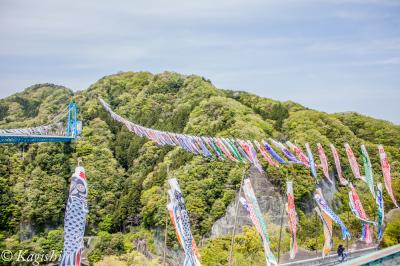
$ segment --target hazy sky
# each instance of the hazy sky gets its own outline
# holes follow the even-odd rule
[[[205,76],[219,88],[244,90],[263,96],[281,100],[292,100],[312,108],[328,112],[356,111],[400,124],[400,1],[394,0],[307,0],[275,1],[227,0],[175,1],[171,0],[147,1],[57,0],[26,1],[16,0],[0,0],[0,98],[36,83],[49,82],[67,86],[75,90],[86,88],[103,76],[121,71],[139,71],[144,70],[158,73],[166,70]]]

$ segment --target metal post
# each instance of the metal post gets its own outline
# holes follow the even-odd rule
[[[318,232],[318,219],[316,211],[315,213],[315,223],[316,227],[314,228],[316,228],[315,233],[315,249],[316,255],[317,257],[318,250],[317,246]]]
[[[347,254],[349,251],[349,240],[347,236],[346,238],[346,244]],[[347,211],[347,224],[349,225],[350,224],[349,217],[349,211]]]
[[[163,265],[165,266],[166,264],[166,254],[167,238],[167,234],[168,218],[168,208],[167,210],[167,214],[165,220],[165,227],[164,238],[164,242],[163,259]],[[167,203],[168,201],[168,196],[165,191],[164,193],[164,197],[166,194]]]
[[[373,220],[375,223],[376,219],[376,213],[377,215],[376,210],[374,207],[374,218]],[[377,237],[376,241],[377,239],[377,242],[379,242]],[[379,206],[376,207],[379,208]],[[373,233],[372,236],[373,238]],[[375,195],[376,197],[376,194]],[[378,209],[378,211],[379,211],[379,210]],[[372,230],[372,229],[371,228],[371,230]]]
[[[169,218],[168,207],[167,209],[165,221],[165,225],[164,240],[163,260],[163,265],[165,266],[166,264],[166,257],[167,239],[168,220]],[[164,197],[166,198],[166,203],[168,203],[168,195],[165,189],[164,193]],[[167,165],[167,180],[169,177],[169,165]]]
[[[229,266],[234,266],[232,258],[233,254],[233,250],[235,239],[236,228],[238,212],[240,196],[241,196],[243,181],[244,181],[245,173],[246,170],[243,170],[243,172],[239,190],[238,198],[236,202],[235,211],[234,227],[233,228],[231,240],[230,252],[229,256],[228,263]]]
[[[279,235],[278,252],[278,265],[280,261],[280,249],[281,245],[282,231],[283,223],[284,211],[285,207],[283,201],[282,203],[282,207],[280,223],[280,231]]]
[[[24,143],[22,143],[21,154],[21,160],[24,161],[25,160],[24,153]]]
[[[80,157],[77,158],[77,163],[78,167],[82,166],[83,165],[82,160],[82,158]]]

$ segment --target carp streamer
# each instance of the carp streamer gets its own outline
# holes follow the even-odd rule
[[[65,213],[64,228],[64,244],[62,254],[60,261],[60,266],[81,266],[81,256],[84,246],[83,238],[84,236],[86,220],[86,216],[88,212],[87,202],[88,188],[84,167],[77,166],[72,176],[71,181],[67,205]]]
[[[293,182],[289,181],[287,183],[287,208],[286,208],[288,215],[288,222],[289,230],[291,234],[290,249],[290,259],[294,259],[297,252],[298,252],[297,239],[296,240],[297,225],[298,219],[297,214],[295,209],[295,205],[293,191]]]
[[[245,201],[243,198],[240,200],[242,204],[246,209],[249,213],[249,215],[260,236],[261,237],[267,264],[269,266],[274,265],[278,265],[274,255],[270,248],[270,242],[267,230],[265,221],[260,209],[250,181],[250,179],[244,179],[243,189],[245,197]]]
[[[171,188],[168,192],[170,201],[167,205],[168,211],[176,232],[178,240],[185,252],[184,266],[200,266],[200,256],[198,250],[191,232],[189,219],[188,212],[186,208],[182,193],[176,178],[173,178],[168,180]]]

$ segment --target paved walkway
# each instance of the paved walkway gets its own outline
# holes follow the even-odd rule
[[[336,253],[333,253],[333,254],[326,256],[323,259],[321,256],[312,258],[293,261],[288,261],[285,263],[280,264],[280,266],[313,266],[322,265],[326,266],[333,265],[338,265],[339,263],[339,259]],[[347,258],[348,260],[354,258],[356,258],[375,251],[378,248],[375,246],[371,247],[356,250],[348,252],[347,254]]]
[[[377,251],[345,262],[339,265],[342,265],[340,266],[350,265],[354,266],[369,265],[391,265],[395,266],[400,265],[400,244],[398,245],[397,245],[380,250]]]

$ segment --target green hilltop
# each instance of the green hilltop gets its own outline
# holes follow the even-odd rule
[[[75,93],[80,118],[83,122],[83,131],[79,140],[70,144],[50,143],[23,145],[0,145],[0,247],[12,250],[25,249],[37,251],[56,250],[61,252],[63,220],[70,176],[78,157],[82,158],[88,176],[89,190],[86,235],[95,237],[86,255],[92,263],[110,255],[121,256],[120,260],[132,263],[142,255],[136,248],[136,239],[146,239],[148,252],[154,259],[142,258],[149,265],[156,265],[163,236],[166,213],[167,175],[178,178],[189,211],[192,231],[199,246],[203,265],[225,265],[229,251],[230,235],[208,239],[213,223],[224,215],[227,207],[235,199],[245,165],[232,162],[211,161],[173,147],[161,147],[146,139],[137,137],[120,124],[112,120],[99,103],[98,98],[102,98],[111,105],[115,112],[138,124],[166,131],[216,136],[232,136],[245,139],[266,139],[270,137],[283,141],[290,140],[301,145],[308,141],[316,153],[316,143],[320,143],[325,147],[331,169],[333,160],[328,145],[333,142],[341,157],[345,176],[355,184],[368,217],[374,218],[375,204],[366,184],[353,178],[342,144],[348,141],[359,158],[359,145],[365,144],[371,157],[376,181],[383,182],[376,145],[383,144],[391,162],[395,196],[400,200],[400,125],[354,113],[342,113],[330,114],[312,110],[292,101],[282,102],[243,92],[217,89],[211,82],[203,77],[166,72],[159,74],[144,72],[126,72],[104,77],[86,89]],[[11,128],[44,124],[65,108],[73,92],[65,87],[48,84],[39,84],[28,88],[22,92],[0,100],[0,128]],[[312,211],[312,196],[315,189],[315,183],[308,170],[301,166],[272,168],[263,162],[268,178],[281,194],[285,194],[286,177],[294,181],[294,193],[299,217],[298,240],[300,247],[309,250],[320,249],[323,244],[322,224],[315,220]],[[237,265],[264,265],[265,261],[259,237],[253,228],[247,226],[237,237],[234,254]],[[331,207],[342,217],[352,234],[352,242],[361,236],[361,223],[352,215],[348,218],[348,188],[338,187]],[[167,244],[170,250],[179,250],[173,227],[169,223]],[[397,235],[387,229],[381,245],[391,245],[400,241]],[[272,250],[277,252],[279,227],[270,225]],[[282,249],[285,253],[289,247],[289,234],[284,229]],[[386,212],[394,207],[385,189],[384,196]],[[307,234],[307,228],[316,228],[319,233],[317,242],[314,235]],[[340,228],[334,227],[335,243],[339,242]]]

